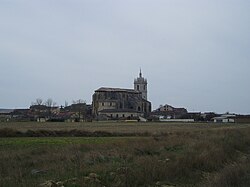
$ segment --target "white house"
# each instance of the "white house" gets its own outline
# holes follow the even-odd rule
[[[224,114],[218,117],[214,117],[213,120],[215,123],[234,123],[235,121],[235,119],[236,115],[232,114]]]

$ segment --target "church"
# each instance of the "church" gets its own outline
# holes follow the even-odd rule
[[[100,87],[102,88],[97,89],[93,95],[92,109],[93,115],[96,119],[100,118],[101,119],[137,119],[140,117],[147,117],[151,110],[151,103],[147,99],[147,80],[142,75],[141,69],[139,75],[134,81],[134,89],[114,88]]]

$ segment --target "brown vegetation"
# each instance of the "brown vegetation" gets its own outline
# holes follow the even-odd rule
[[[204,128],[200,126],[193,126],[189,129],[178,130],[161,133],[150,133],[135,138],[123,137],[114,139],[110,141],[102,137],[92,137],[91,139],[99,140],[99,144],[94,142],[84,143],[85,138],[79,138],[83,142],[63,144],[18,144],[18,141],[26,138],[0,138],[4,140],[12,141],[12,144],[1,144],[0,149],[0,186],[96,186],[124,187],[129,186],[150,186],[155,187],[162,186],[202,186],[206,187],[211,186],[250,186],[250,139],[249,135],[250,131],[250,127],[246,125],[239,128],[234,126],[219,128]],[[49,139],[44,137],[43,140],[53,141],[53,137]]]

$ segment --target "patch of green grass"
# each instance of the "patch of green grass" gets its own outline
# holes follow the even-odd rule
[[[28,146],[47,145],[61,145],[80,144],[103,144],[120,142],[125,141],[140,139],[143,139],[139,137],[22,137],[20,138],[0,138],[0,147],[17,146]]]

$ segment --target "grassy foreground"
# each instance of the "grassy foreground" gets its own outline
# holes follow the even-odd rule
[[[142,133],[151,129],[145,136],[119,137],[20,137],[8,138],[4,137],[0,138],[0,186],[67,186],[120,187],[143,186],[161,187],[172,186],[250,186],[250,129],[249,125],[214,126],[204,126],[200,124],[186,126],[182,124],[173,124],[169,126],[165,126],[165,131],[163,126],[146,126],[142,130],[134,124],[134,129],[139,129]],[[129,132],[139,133],[128,125]],[[99,127],[93,127],[95,132]],[[121,132],[118,127],[115,132]],[[121,129],[126,128],[119,124]],[[109,129],[108,123],[105,128]],[[162,133],[158,133],[160,128]]]

